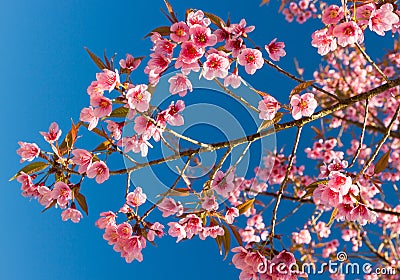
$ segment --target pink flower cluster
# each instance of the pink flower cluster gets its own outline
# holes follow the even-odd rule
[[[73,163],[79,166],[77,171],[81,174],[86,172],[87,178],[95,178],[96,182],[100,184],[109,179],[109,170],[106,164],[102,161],[93,161],[93,154],[83,149],[74,149],[71,153],[75,156],[71,159]]]
[[[285,15],[285,18],[288,22],[292,22],[296,17],[296,21],[300,24],[305,23],[309,18],[317,16],[314,14],[318,11],[317,10],[314,3],[312,1],[308,0],[301,0],[297,3],[293,1],[289,3],[289,7],[282,10],[283,15]]]

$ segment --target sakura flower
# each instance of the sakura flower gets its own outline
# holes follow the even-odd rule
[[[106,90],[111,91],[120,84],[120,79],[119,74],[116,68],[115,72],[107,69],[104,69],[102,73],[98,73],[96,74],[96,78],[98,82],[98,87],[104,91]]]
[[[183,213],[183,207],[181,203],[179,201],[178,203],[172,198],[164,198],[160,204],[159,203],[158,208],[162,213],[162,217],[167,217],[176,214],[179,216]]]
[[[21,185],[22,195],[25,197],[30,197],[28,196],[35,197],[36,197],[40,195],[38,191],[38,186],[34,184],[33,184],[31,176],[23,172],[20,172],[20,174],[17,178],[17,181],[21,183]]]
[[[179,224],[184,225],[184,228],[186,232],[186,236],[189,240],[190,239],[195,235],[196,235],[201,232],[202,228],[202,223],[199,217],[194,214],[189,214],[184,218],[180,220],[179,219]]]
[[[204,52],[203,48],[197,47],[193,42],[189,41],[182,43],[181,48],[181,52],[180,52],[178,60],[180,60],[186,64],[190,64],[199,61],[197,60],[203,56]]]
[[[144,112],[148,110],[151,97],[151,93],[147,91],[148,87],[147,85],[143,84],[141,84],[129,89],[126,95],[127,99],[128,99],[128,103],[131,109],[134,109],[140,112]]]
[[[264,61],[262,57],[262,53],[259,50],[255,49],[247,48],[243,50],[242,50],[238,56],[237,58],[240,65],[245,67],[245,71],[249,74],[253,74],[257,71],[255,70],[261,69],[264,63]]]
[[[188,14],[187,19],[187,23],[189,27],[193,27],[195,25],[200,25],[206,27],[210,25],[211,23],[210,19],[205,17],[203,11],[199,10],[195,11],[192,11]]]
[[[127,197],[126,198],[126,203],[131,206],[133,207],[137,207],[145,203],[147,198],[146,194],[144,193],[141,187],[137,187],[133,192],[128,193]]]
[[[312,43],[311,41],[312,46],[318,48],[318,54],[323,55],[325,55],[331,51],[334,51],[337,47],[336,38],[332,36],[334,35],[329,32],[328,33],[328,29],[321,29],[323,30],[318,30],[313,33],[312,36]]]
[[[184,228],[181,224],[174,222],[169,222],[168,225],[170,227],[168,231],[168,234],[173,237],[178,237],[176,243],[177,243],[183,239],[186,238],[186,232]]]
[[[170,28],[171,33],[170,34],[171,39],[176,42],[179,43],[187,41],[189,38],[189,28],[186,23],[181,21],[181,22],[174,23]]]
[[[343,12],[343,8],[336,5],[331,5],[324,9],[324,10],[322,14],[322,22],[327,25],[330,24],[336,24],[342,19],[344,14]]]
[[[51,203],[53,201],[52,194],[51,190],[47,187],[43,185],[39,185],[37,189],[38,193],[39,193],[38,198],[38,202],[43,206],[48,207]]]
[[[116,217],[115,213],[111,211],[109,211],[100,213],[100,214],[101,217],[96,221],[95,225],[100,229],[104,229],[110,225],[115,225],[116,221]]]
[[[162,128],[163,126],[164,128],[165,124],[164,122],[157,121],[157,125],[156,125],[144,117],[140,116],[135,119],[135,123],[134,128],[135,132],[143,136],[141,137],[145,140],[149,140],[152,136],[156,142],[160,141],[163,130]]]
[[[203,208],[208,211],[216,211],[218,208],[219,206],[217,201],[216,203],[216,199],[215,196],[206,196],[203,201],[202,204],[202,208]]]
[[[142,59],[140,58],[135,58],[130,54],[128,54],[127,53],[125,61],[124,59],[121,59],[119,62],[119,66],[120,64],[121,68],[128,70],[130,72],[134,71],[140,64]]]
[[[376,221],[377,217],[377,216],[376,212],[374,212],[368,209],[365,204],[358,203],[358,204],[350,213],[350,217],[352,221],[357,221],[362,225],[366,225],[367,223],[368,222],[373,223]]]
[[[132,227],[129,223],[125,222],[124,223],[117,225],[117,233],[119,237],[119,238],[123,239],[127,239],[131,236],[133,232]]]
[[[191,27],[189,32],[192,40],[197,47],[204,48],[208,46],[214,46],[217,42],[217,36],[211,33],[211,32],[210,28],[199,25],[195,25]]]
[[[53,143],[58,140],[61,135],[62,131],[59,128],[58,124],[55,122],[53,122],[50,126],[48,132],[40,132],[40,133],[48,143]]]
[[[153,41],[153,46],[152,51],[156,52],[155,53],[163,55],[168,58],[172,58],[173,51],[176,46],[176,44],[162,37],[159,33],[153,32],[153,34],[151,37],[152,43]]]
[[[178,114],[184,110],[185,106],[184,102],[182,100],[178,100],[175,105],[173,101],[172,101],[170,106],[165,110],[165,119],[170,125],[175,126],[180,126],[184,124],[184,120],[182,116],[183,115]]]
[[[122,135],[121,124],[119,123],[114,122],[110,120],[105,120],[105,121],[107,124],[107,130],[111,132],[114,139],[116,140],[120,140]]]
[[[272,120],[275,116],[277,112],[280,108],[280,104],[279,103],[275,98],[270,95],[265,95],[267,96],[264,96],[263,100],[259,101],[258,108],[260,110],[259,117],[261,119],[268,120]]]
[[[367,25],[371,16],[372,12],[375,11],[375,6],[373,3],[369,3],[369,4],[362,5],[356,8],[356,16],[358,23],[363,25]]]
[[[297,94],[296,94],[291,97],[291,99],[290,103],[292,107],[292,115],[295,120],[299,119],[303,116],[311,116],[314,112],[316,108],[318,105],[312,93],[306,93],[302,95],[301,96]]]
[[[233,183],[234,176],[234,172],[228,172],[230,173],[226,175],[225,173],[220,170],[218,170],[212,182],[212,188],[220,195],[224,197],[228,197],[229,193],[233,191],[235,187]]]
[[[170,84],[169,90],[171,94],[178,94],[182,97],[186,95],[188,90],[191,92],[193,91],[192,85],[190,81],[185,75],[178,73],[176,75],[168,79],[168,81]]]
[[[98,81],[92,81],[92,82],[87,89],[87,92],[89,96],[102,96],[104,93],[103,89],[100,87]]]
[[[112,101],[109,99],[103,96],[93,96],[90,100],[90,104],[91,106],[96,107],[93,111],[94,116],[99,118],[103,117],[108,116],[111,114],[112,110]]]
[[[252,32],[255,28],[255,26],[248,26],[246,27],[247,24],[245,19],[242,19],[239,24],[232,24],[226,29],[236,37],[238,37],[242,36],[246,38],[248,33]]]
[[[95,116],[95,114],[93,109],[91,106],[88,108],[83,108],[81,111],[80,116],[80,120],[84,122],[89,122],[88,130],[90,131],[97,126],[99,118],[100,117]]]
[[[98,184],[100,184],[109,179],[109,170],[106,164],[102,161],[98,161],[89,165],[87,169],[87,177],[90,178],[95,178],[96,176],[96,179],[95,179]]]
[[[294,232],[292,233],[292,237],[295,243],[298,244],[309,244],[311,241],[311,237],[310,232],[306,229],[304,229],[299,232]]]
[[[207,56],[207,60],[203,65],[203,72],[202,74],[206,80],[211,80],[215,78],[225,78],[228,74],[229,64],[229,60],[225,57],[216,53],[213,53]]]
[[[175,64],[175,68],[178,69],[180,68],[182,73],[185,75],[191,74],[190,73],[191,71],[198,72],[200,71],[200,66],[198,62],[194,61],[195,62],[186,63],[184,62],[182,57],[178,57]]]
[[[239,217],[239,210],[237,208],[233,207],[232,208],[228,208],[225,215],[225,219],[228,224],[232,224],[234,220],[234,218]]]
[[[88,166],[92,163],[93,155],[89,152],[83,149],[75,149],[71,151],[74,157],[73,156],[72,161],[73,163],[79,166],[78,171],[81,174],[85,173],[87,170]]]
[[[124,251],[122,255],[125,259],[127,263],[131,263],[134,259],[140,262],[143,261],[143,256],[141,252],[146,246],[146,240],[143,236],[139,236],[135,235],[128,238],[128,239],[123,245],[123,251]]]
[[[119,238],[119,236],[117,232],[117,225],[115,224],[109,224],[105,229],[105,231],[103,235],[103,239],[104,239],[109,242],[107,243],[110,245],[116,244],[118,242]]]
[[[214,226],[206,227],[205,226],[201,232],[200,231],[199,238],[202,240],[204,240],[209,236],[213,238],[215,238],[218,236],[223,236],[224,234],[224,230],[221,226],[217,225]]]
[[[340,193],[341,197],[342,196],[346,195],[349,191],[352,185],[352,181],[350,177],[348,177],[341,173],[336,171],[334,171],[330,173],[330,178],[327,186],[332,189]]]
[[[164,234],[164,230],[163,232],[164,226],[158,222],[155,222],[155,223],[151,225],[149,231],[147,233],[147,239],[150,241],[154,241],[155,236],[158,236],[160,239]]]
[[[285,49],[284,51],[285,46],[284,42],[276,42],[277,38],[274,38],[269,44],[265,46],[265,48],[268,53],[270,58],[274,61],[279,61],[281,56],[282,57],[286,55]]]
[[[353,21],[348,21],[350,22],[344,22],[337,25],[333,30],[333,35],[337,37],[337,41],[340,46],[345,47],[348,45],[354,44],[355,42],[362,43],[364,39],[363,32],[359,26]]]
[[[240,51],[246,48],[246,45],[244,43],[242,38],[237,38],[233,39],[227,39],[226,43],[224,47],[228,50],[232,51],[232,57],[235,58],[240,54]]]
[[[399,16],[395,13],[393,11],[393,5],[389,3],[387,3],[383,5],[377,10],[372,11],[369,21],[369,26],[370,30],[375,32],[379,35],[384,36],[384,32],[392,29],[392,25],[397,24],[399,21]]]
[[[83,216],[81,212],[79,210],[71,208],[69,208],[65,210],[61,213],[62,220],[65,221],[70,220],[75,223],[78,223]]]
[[[51,190],[51,194],[52,198],[57,200],[57,204],[62,208],[65,208],[68,204],[69,200],[73,199],[72,198],[72,192],[68,185],[63,182],[59,181],[60,182],[56,182],[52,191]]]
[[[226,87],[230,86],[235,89],[239,87],[240,87],[241,83],[247,85],[245,81],[237,74],[238,72],[237,67],[234,72],[230,75],[225,77],[224,82],[224,86]]]
[[[35,158],[39,156],[40,152],[40,150],[38,146],[34,143],[29,143],[20,141],[17,143],[21,146],[20,147],[17,151],[17,154],[21,156],[21,158],[20,162],[28,161],[30,162],[34,160]]]
[[[329,228],[325,222],[323,222],[319,221],[316,226],[315,229],[319,237],[324,238],[328,238],[330,236],[331,232],[330,227]]]

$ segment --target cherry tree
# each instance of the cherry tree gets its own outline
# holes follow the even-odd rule
[[[25,166],[12,178],[21,183],[22,196],[37,199],[46,211],[61,211],[61,220],[78,223],[88,211],[84,184],[90,179],[99,184],[108,184],[113,176],[126,176],[124,204],[118,209],[104,209],[96,223],[106,242],[128,262],[142,261],[146,246],[170,235],[177,242],[191,238],[214,239],[223,258],[229,258],[240,273],[240,279],[294,279],[313,276],[311,271],[304,271],[304,264],[325,264],[329,261],[346,263],[360,259],[373,264],[364,273],[364,279],[396,279],[400,270],[400,207],[397,183],[400,179],[399,88],[400,53],[397,35],[400,31],[399,9],[394,1],[344,1],[331,4],[320,1],[283,1],[280,10],[288,22],[313,20],[320,25],[308,41],[322,57],[322,64],[314,71],[313,80],[303,80],[300,67],[294,74],[279,66],[280,59],[286,56],[285,43],[276,38],[265,38],[265,42],[254,42],[251,37],[252,30],[251,18],[237,22],[197,9],[188,9],[185,15],[178,17],[170,3],[166,1],[166,25],[154,28],[146,37],[153,43],[150,53],[139,56],[128,54],[116,63],[116,57],[100,57],[86,49],[99,71],[88,87],[88,105],[64,135],[55,121],[42,133],[46,146],[20,141],[17,152]],[[244,135],[219,141],[210,136],[207,141],[201,141],[185,132],[191,124],[190,112],[206,122],[213,108],[202,105],[202,111],[193,111],[188,104],[195,91],[205,87],[216,89],[257,117],[256,121]],[[262,67],[270,67],[298,85],[280,97],[268,94],[268,87],[256,89],[245,80],[247,75],[256,75]],[[393,46],[383,57],[372,59],[368,54],[364,38],[373,34],[393,37]],[[154,174],[153,167],[163,165],[172,170],[176,176],[172,182],[161,182],[156,186],[141,171],[150,169],[155,177],[164,177],[162,172]],[[293,143],[274,143],[274,136],[283,131],[290,131],[296,136]],[[316,135],[307,149],[299,150],[299,144],[306,133]],[[249,171],[249,152],[260,158],[260,164]],[[286,222],[291,217],[297,217],[297,225],[279,230],[277,226]],[[345,279],[345,271],[329,270],[330,279]],[[120,156],[125,164],[117,168],[111,168],[114,154]],[[149,80],[139,81],[131,74],[143,70]],[[88,143],[83,139],[91,133],[97,137],[98,143]],[[228,118],[221,121],[226,131],[233,130]],[[212,152],[215,156],[211,163],[203,159]],[[387,274],[373,273],[385,267]],[[312,209],[306,216],[298,210]],[[306,163],[300,162],[305,156],[309,159]]]

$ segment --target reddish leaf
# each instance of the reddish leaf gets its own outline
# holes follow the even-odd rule
[[[239,211],[239,214],[242,214],[249,210],[252,206],[254,202],[255,198],[248,200],[243,203],[240,205],[236,207]]]
[[[334,208],[334,210],[333,210],[329,221],[327,225],[328,226],[330,226],[334,221],[334,220],[338,213],[338,208]]]
[[[146,38],[152,36],[152,34],[156,32],[157,33],[158,33],[162,36],[166,36],[170,35],[170,27],[168,26],[160,26],[162,27],[158,27],[154,29],[143,38]]]
[[[76,193],[75,196],[76,199],[81,208],[86,214],[87,216],[88,214],[88,207],[85,196],[84,195],[80,193]]]
[[[221,24],[222,22],[225,26],[225,22],[219,17],[211,13],[204,12],[204,15],[210,19],[212,23],[213,23],[220,28],[222,28],[222,24]]]
[[[164,2],[166,6],[169,13],[174,21],[174,22],[178,22],[178,20],[170,3],[166,0],[164,0]]]
[[[375,166],[374,171],[375,174],[379,174],[380,173],[386,169],[389,163],[390,155],[390,150],[384,154],[378,161]]]
[[[229,253],[231,245],[231,238],[229,230],[225,225],[222,225],[223,230],[224,228],[223,242],[225,254],[224,255],[224,260],[226,259]]]
[[[108,68],[100,58],[93,53],[86,47],[84,47],[86,51],[87,51],[93,62],[97,65],[100,70],[107,69],[108,69]]]
[[[233,225],[229,224],[228,225],[230,228],[236,240],[240,246],[243,246],[242,238],[241,237],[238,231],[237,232],[237,227]]]
[[[102,151],[109,150],[109,149],[112,145],[112,143],[108,140],[106,140],[103,142],[95,148],[92,152],[98,151]]]
[[[82,124],[82,122],[79,122],[75,125],[72,120],[72,124],[71,129],[68,133],[63,141],[59,147],[59,148],[61,155],[63,155],[67,153],[74,145],[76,141],[79,128]]]
[[[289,99],[291,99],[291,98],[294,94],[298,94],[299,93],[311,85],[316,81],[312,80],[309,80],[311,81],[306,81],[302,83],[301,83],[294,87],[289,96]]]

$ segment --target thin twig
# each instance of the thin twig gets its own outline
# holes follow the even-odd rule
[[[363,143],[366,127],[368,116],[369,107],[368,105],[369,101],[368,97],[365,101],[366,102],[365,107],[365,112],[363,125],[360,140],[359,145],[353,158],[348,168],[350,168],[353,166],[357,159],[361,151]]]

